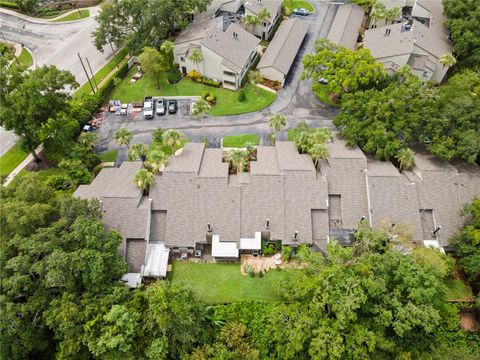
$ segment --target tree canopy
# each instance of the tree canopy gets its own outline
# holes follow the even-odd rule
[[[358,144],[365,152],[373,154],[379,159],[383,160],[401,157],[401,151],[415,143],[423,143],[431,153],[443,159],[450,160],[455,158],[462,159],[472,164],[480,157],[480,103],[477,92],[480,88],[480,74],[470,69],[457,73],[443,87],[434,87],[432,83],[423,83],[406,68],[398,70],[396,77],[391,80],[389,85],[379,90],[372,89],[343,95],[340,114],[334,119],[334,124],[340,128],[349,145]]]
[[[454,52],[459,62],[459,67],[472,67],[480,65],[480,29],[478,26],[478,19],[480,15],[480,2],[473,0],[443,0],[443,7],[444,13],[447,18],[445,24],[450,33],[453,42]]]
[[[145,46],[149,46],[159,49],[164,39],[187,26],[191,20],[193,15],[205,11],[211,0],[153,0],[145,2],[140,0],[117,0],[109,3],[104,7],[98,18],[99,26],[93,33],[94,43],[98,50],[103,51],[103,47],[111,42],[119,46],[123,44],[134,54],[139,54]]]
[[[378,86],[386,79],[386,73],[382,64],[378,63],[366,48],[355,51],[342,47],[336,45],[325,39],[317,40],[314,54],[307,54],[303,60],[304,70],[301,77],[312,79],[314,84],[318,84],[321,79],[328,82],[327,86],[330,92],[340,96],[344,93],[354,92],[358,90],[364,90]]]
[[[31,71],[21,68],[11,67],[2,59],[0,63],[2,75],[0,77],[0,101],[2,105],[0,109],[0,125],[6,129],[11,130],[20,138],[22,146],[31,153],[36,161],[40,161],[35,152],[36,148],[48,137],[57,133],[62,135],[69,126],[62,126],[57,130],[54,125],[58,114],[60,118],[66,118],[65,114],[69,108],[67,88],[78,86],[73,75],[67,71],[60,70],[53,66],[43,66]],[[73,126],[79,126],[75,122]],[[47,131],[53,129],[58,131]]]

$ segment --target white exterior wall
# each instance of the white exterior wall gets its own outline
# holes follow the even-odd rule
[[[258,25],[254,28],[250,26],[246,27],[246,30],[253,34],[254,35],[260,38],[262,38],[263,33],[265,33],[265,38],[266,40],[269,36],[275,24],[278,20],[281,13],[281,10],[280,5],[275,18],[274,18],[272,22],[267,22],[267,26],[263,26],[263,23],[262,23]],[[245,9],[245,15],[249,15],[256,16],[256,14],[252,12],[247,9]]]
[[[258,69],[261,75],[265,78],[274,81],[278,81],[283,85],[285,78],[285,76],[279,71],[272,67],[266,67],[264,68]]]
[[[217,54],[205,47],[202,47],[203,62],[204,68],[204,72],[201,74],[206,77],[217,81],[221,81],[223,77],[222,72],[222,65],[223,57]]]

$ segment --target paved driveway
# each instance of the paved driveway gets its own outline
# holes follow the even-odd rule
[[[336,5],[330,5],[330,1],[314,1],[315,13],[307,17],[300,17],[301,20],[310,24],[308,33],[290,71],[284,88],[280,91],[276,100],[268,107],[260,111],[241,115],[208,117],[205,120],[205,133],[211,146],[219,146],[222,136],[246,133],[251,133],[259,135],[261,144],[267,144],[270,130],[267,123],[270,116],[279,111],[286,116],[287,128],[296,126],[302,121],[306,121],[311,127],[322,127],[333,128],[332,119],[337,110],[323,104],[317,100],[311,90],[311,83],[307,80],[301,80],[302,65],[301,60],[305,54],[312,52],[315,40],[319,37],[325,37],[329,30],[337,9]],[[147,121],[140,117],[130,121],[117,118],[113,121],[107,120],[98,131],[100,142],[98,149],[102,151],[116,147],[113,137],[114,132],[121,127],[127,127],[134,135],[133,142],[140,142],[151,143],[151,132],[158,128],[167,129],[173,128],[180,131],[193,141],[202,141],[204,132],[200,119],[187,115],[180,115],[173,117],[166,116]],[[286,139],[286,130],[279,134],[279,139]]]

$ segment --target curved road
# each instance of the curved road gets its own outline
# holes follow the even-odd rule
[[[76,53],[80,52],[82,57],[87,57],[94,73],[100,69],[109,59],[112,55],[110,47],[105,47],[104,53],[99,52],[93,45],[91,34],[98,24],[95,17],[98,12],[98,7],[89,8],[92,17],[76,21],[63,23],[50,22],[43,20],[34,19],[15,14],[14,12],[2,9],[0,11],[0,30],[6,40],[22,44],[32,52],[35,66],[54,65],[61,69],[67,70],[74,74],[79,85],[85,83],[87,79]],[[0,156],[14,143],[14,135],[0,128]]]
[[[338,110],[320,103],[312,92],[310,80],[300,80],[302,69],[301,60],[305,54],[311,53],[316,39],[327,35],[336,12],[338,6],[330,4],[330,1],[313,1],[317,12],[307,17],[300,17],[302,21],[308,22],[310,26],[306,37],[287,78],[284,88],[279,91],[277,99],[269,106],[261,111],[233,116],[221,116],[209,117],[205,119],[207,137],[211,146],[219,146],[221,138],[226,135],[252,133],[260,136],[261,144],[267,144],[269,131],[268,120],[272,114],[279,112],[286,116],[287,128],[294,127],[301,121],[306,121],[311,127],[322,127],[333,128],[332,119]],[[125,127],[133,133],[133,142],[151,143],[151,132],[159,128],[166,129],[176,129],[182,132],[192,141],[203,141],[203,130],[199,120],[187,115],[188,116],[162,117],[157,117],[153,120],[129,120],[122,116],[109,116],[97,132],[100,138],[99,151],[117,148],[112,136],[120,127]],[[286,130],[279,134],[280,139],[286,139]],[[122,153],[122,157],[127,155]]]

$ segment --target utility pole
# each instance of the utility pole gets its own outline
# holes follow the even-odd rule
[[[80,53],[77,53],[78,56],[82,66],[84,70],[87,77],[89,83],[91,87],[93,93],[95,94],[95,90],[93,86],[87,71],[80,55]]]
[[[92,78],[93,81],[96,89],[98,92],[98,85],[97,85],[95,77],[91,67],[89,61],[87,57],[85,57],[86,61],[90,71]]]

